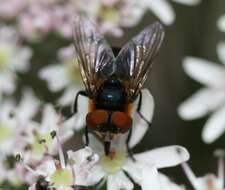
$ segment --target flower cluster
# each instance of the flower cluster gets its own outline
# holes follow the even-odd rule
[[[72,104],[74,100],[74,95],[81,89],[82,85],[82,81],[77,61],[74,56],[75,54],[73,45],[71,44],[70,46],[66,47],[64,47],[58,50],[58,61],[59,63],[53,65],[47,66],[40,70],[39,75],[40,78],[47,81],[48,87],[52,92],[57,92],[61,90],[65,90],[61,97],[59,98],[58,103],[63,106],[67,106]]]
[[[32,55],[32,49],[28,47],[24,46],[20,43],[19,35],[18,35],[16,30],[12,27],[1,24],[0,25],[0,97],[3,95],[7,95],[11,94],[15,91],[17,84],[16,85],[18,77],[19,79],[18,73],[23,73],[27,71],[28,71],[30,64],[30,59]]]
[[[218,46],[217,49],[218,56],[221,61],[223,65],[220,65],[200,58],[192,57],[186,57],[184,60],[184,69],[187,74],[194,79],[198,81],[205,86],[183,103],[179,107],[178,111],[181,117],[189,120],[199,118],[208,114],[212,114],[206,123],[203,130],[202,135],[203,140],[207,143],[211,143],[215,140],[222,135],[225,129],[225,121],[224,117],[225,109],[225,90],[224,86],[225,74],[225,66],[224,68],[225,60],[225,44],[221,42]],[[212,95],[214,97],[212,101],[211,99]]]
[[[161,185],[170,184],[176,186],[165,176],[157,172],[158,169],[177,165],[189,159],[189,155],[186,149],[180,146],[170,146],[135,154],[131,158],[127,151],[125,143],[127,137],[126,135],[114,141],[112,147],[112,151],[109,156],[105,156],[103,145],[93,136],[89,134],[90,144],[90,148],[86,147],[76,151],[70,150],[67,151],[67,159],[65,159],[62,148],[62,144],[70,139],[73,135],[74,123],[69,120],[65,121],[61,114],[57,112],[51,104],[41,106],[39,101],[30,90],[25,90],[23,98],[18,105],[14,105],[11,100],[2,102],[0,115],[1,122],[0,135],[1,144],[0,148],[1,154],[1,182],[7,181],[16,186],[23,184],[29,185],[30,190],[40,189],[38,187],[45,187],[57,189],[72,189],[77,186],[89,186],[96,185],[101,181],[107,181],[107,189],[133,189],[134,185],[129,178],[131,178],[144,189],[148,189],[149,185],[155,184],[155,190]],[[141,139],[147,130],[148,124],[142,121],[141,118],[136,118],[137,125],[134,126],[134,131],[140,130],[140,133],[133,133],[132,139],[130,143],[131,147],[135,146]],[[143,104],[142,111],[144,116],[152,117],[153,113],[153,100],[150,94],[147,90],[143,90]],[[36,116],[41,114],[40,120]]]
[[[62,115],[56,112],[55,108],[50,103],[43,106],[40,105],[40,101],[36,98],[30,90],[24,90],[23,98],[17,106],[12,100],[7,100],[1,102],[0,119],[0,138],[1,144],[0,148],[1,158],[0,162],[1,170],[0,178],[1,183],[7,182],[16,186],[24,184],[30,185],[30,189],[37,189],[38,185],[48,184],[49,188],[52,187],[59,189],[65,187],[71,190],[73,185],[84,185],[90,170],[98,160],[98,155],[94,153],[90,148],[86,147],[75,152],[71,150],[67,152],[68,160],[65,160],[62,148],[60,143],[68,141],[73,135],[73,126],[71,122],[64,121]],[[36,117],[41,109],[41,120]]]
[[[113,34],[115,36],[121,36],[123,33],[122,27],[131,27],[137,24],[141,19],[146,11],[149,10],[153,12],[157,16],[166,24],[172,24],[175,19],[175,13],[169,1],[153,0],[152,1],[144,0],[139,1],[133,0],[107,0],[99,1],[95,0],[91,1],[85,0],[76,0],[62,1],[58,0],[54,1],[50,0],[45,1],[25,0],[10,0],[6,1],[2,0],[0,10],[0,18],[11,21],[15,19],[20,29],[22,35],[26,38],[36,40],[47,35],[49,33],[54,31],[65,37],[71,37],[71,24],[75,15],[83,14],[91,18],[96,22],[103,33]],[[197,5],[201,0],[172,0],[175,2],[190,5]]]

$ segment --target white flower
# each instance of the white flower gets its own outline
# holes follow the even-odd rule
[[[42,79],[47,81],[49,89],[53,92],[57,92],[61,90],[65,90],[62,96],[57,102],[61,105],[71,105],[73,102],[75,98],[76,94],[81,88],[82,80],[80,75],[79,66],[76,60],[75,54],[74,52],[74,48],[71,44],[69,47],[61,48],[58,53],[58,55],[60,63],[59,63],[53,65],[47,66],[40,71],[38,76]]]
[[[184,171],[188,178],[195,190],[224,190],[224,161],[223,159],[224,155],[224,151],[222,150],[217,150],[215,155],[219,157],[218,162],[218,176],[215,175],[210,173],[211,174],[206,174],[205,176],[201,177],[196,177],[195,175],[187,163],[183,163],[181,164]]]
[[[220,31],[225,32],[225,15],[223,15],[218,19],[217,23],[217,27],[218,27]]]
[[[32,52],[30,48],[21,46],[19,43],[19,37],[17,33],[14,28],[2,25],[0,25],[0,95],[5,94],[9,94],[13,93],[16,87],[17,72],[22,73],[27,71],[29,67],[29,61],[32,55]]]
[[[173,182],[165,175],[161,173],[159,173],[159,182],[162,190],[184,190],[186,189],[182,186],[178,185]]]
[[[0,185],[7,181],[7,182],[16,187],[18,187],[22,185],[24,181],[23,178],[23,176],[19,175],[18,176],[17,169],[18,166],[15,160],[15,157],[11,155],[4,158],[0,158]]]
[[[8,181],[12,184],[17,186],[22,184],[23,180],[22,176],[17,173],[18,166],[14,160],[14,154],[21,151],[25,145],[25,141],[23,139],[23,134],[25,130],[29,127],[31,120],[37,112],[39,106],[39,102],[34,96],[30,89],[25,89],[21,97],[23,97],[18,105],[13,101],[8,99],[1,101],[0,106],[0,172],[0,182]]]
[[[168,0],[141,0],[140,2],[145,10],[148,9],[152,11],[164,24],[168,25],[172,24],[175,20],[175,12],[173,8]],[[186,5],[190,6],[195,5],[201,2],[201,0],[172,0],[172,1]]]
[[[45,154],[55,154],[57,149],[57,143],[54,139],[55,132],[56,134],[57,132],[59,139],[60,137],[60,141],[64,142],[68,140],[73,134],[72,126],[68,122],[64,122],[62,115],[61,115],[55,111],[54,107],[50,104],[46,104],[43,108],[42,117],[41,122],[38,122],[34,121],[30,124],[29,128],[25,131],[24,132],[23,136],[26,143],[25,149],[23,153],[25,161],[27,162],[30,160],[42,160]]]
[[[18,15],[24,8],[26,6],[27,0],[11,0],[7,1],[1,0],[0,3],[1,1],[0,12],[0,17],[6,19],[10,19]]]
[[[38,166],[34,170],[27,165],[22,161],[22,163],[32,174],[36,176],[36,182],[30,186],[29,190],[35,190],[38,185],[42,184],[46,184],[48,188],[55,188],[56,190],[60,190],[64,189],[73,190],[75,186],[79,185],[86,186],[86,179],[89,175],[89,171],[98,160],[100,158],[95,154],[94,154],[90,148],[86,147],[75,152],[71,151],[68,151],[68,160],[65,160],[61,146],[59,144],[59,160],[55,160],[53,157],[49,157]]]
[[[160,148],[133,155],[135,161],[127,155],[125,148],[125,140],[124,136],[112,142],[112,146],[110,155],[108,156],[105,155],[103,146],[93,135],[89,135],[90,145],[93,151],[97,153],[100,157],[100,160],[97,165],[94,166],[90,172],[88,180],[90,185],[95,184],[103,179],[107,181],[107,190],[116,190],[120,189],[129,190],[133,189],[134,185],[124,172],[126,172],[133,180],[133,181],[141,186],[143,190],[147,190],[151,186],[151,190],[158,190],[160,186],[158,173],[156,169],[175,166],[189,159],[189,155],[186,149],[180,146],[172,146]]]
[[[192,57],[186,57],[183,64],[185,72],[192,78],[196,80],[206,86],[202,88],[180,105],[178,112],[181,117],[188,120],[199,118],[207,114],[212,113],[212,114],[206,123],[203,129],[202,136],[204,142],[209,143],[214,141],[224,133],[225,127],[225,119],[224,115],[225,111],[225,87],[224,83],[225,79],[225,66],[214,63],[203,59]],[[224,65],[225,63],[225,43],[220,43],[217,49],[219,58]]]
[[[172,24],[175,19],[175,12],[169,0],[139,0],[141,1],[134,0],[123,0],[119,1],[117,0],[91,1],[87,0],[55,1],[42,1],[20,0],[8,0],[1,3],[0,12],[0,17],[4,19],[10,19],[17,18],[19,27],[22,35],[26,38],[31,39],[39,39],[44,37],[51,32],[57,32],[61,34],[65,37],[72,37],[71,24],[74,15],[84,15],[95,21],[100,31],[114,36],[119,37],[123,34],[123,27],[133,27],[142,19],[144,14],[149,10],[155,14],[161,20],[166,24]],[[175,2],[187,5],[197,5],[201,0],[171,0]]]
[[[12,154],[19,150],[19,147],[23,145],[23,142],[21,138],[21,135],[26,128],[27,127],[28,127],[30,123],[32,118],[33,118],[37,111],[39,106],[39,101],[34,96],[31,90],[27,89],[22,93],[23,97],[18,105],[17,105],[11,100],[7,100],[1,101],[0,112],[0,154],[3,155]]]

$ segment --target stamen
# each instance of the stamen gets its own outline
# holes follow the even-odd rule
[[[202,190],[201,186],[198,181],[197,177],[195,175],[192,170],[186,162],[181,162],[181,166],[184,172],[192,185],[195,189],[196,190]],[[181,155],[182,157],[181,152],[181,151],[178,147],[178,149],[176,149],[177,153],[180,157],[181,161],[182,160]]]
[[[44,145],[45,150],[45,154],[48,154],[48,146],[46,144],[46,140],[45,139],[41,139],[40,141],[39,139],[39,143]]]
[[[75,188],[76,184],[76,177],[75,168],[71,165],[70,167],[72,172],[73,180],[73,185]]]
[[[111,158],[109,159],[114,159],[114,158],[116,155],[116,149],[114,148],[112,148],[110,154],[108,156]]]
[[[55,136],[58,144],[58,150],[60,163],[62,168],[65,169],[66,165],[65,163],[65,159],[62,147],[61,142],[60,142],[58,134],[56,132]]]
[[[215,151],[214,154],[217,158],[218,156],[218,178],[220,181],[223,188],[224,186],[224,161],[225,151],[221,149],[219,149]]]
[[[195,189],[196,190],[202,190],[201,185],[199,183],[197,178],[190,167],[186,162],[182,162],[184,163],[181,163],[181,166],[184,172],[192,185]]]
[[[54,163],[55,161],[55,166],[57,170],[61,170],[62,168],[61,164],[59,160],[55,160]]]
[[[25,164],[21,156],[22,155],[17,154],[15,157],[16,162],[19,162],[24,168],[35,176],[37,177],[40,175],[38,173],[27,164]]]
[[[50,134],[52,138],[53,139],[54,139],[56,135],[56,131],[52,131]]]

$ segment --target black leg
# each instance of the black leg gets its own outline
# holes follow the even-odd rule
[[[85,96],[88,97],[87,92],[82,90],[83,91],[79,91],[76,95],[75,100],[73,106],[73,114],[76,114],[77,112],[78,101],[79,95]]]
[[[85,129],[85,145],[88,146],[89,146],[89,141],[88,130],[88,126],[86,124]]]
[[[78,99],[80,94],[81,95],[87,97],[88,97],[87,93],[84,91],[79,91],[76,95],[74,102],[72,106],[72,108],[71,112],[68,116],[64,117],[64,120],[66,120],[70,118],[75,114],[77,113]]]
[[[131,127],[128,134],[126,141],[126,146],[129,157],[134,161],[136,161],[134,157],[131,149],[129,145],[130,139],[131,139],[132,131],[132,127]]]
[[[140,111],[141,110],[142,102],[142,93],[140,90],[139,94],[139,98],[138,105],[136,110],[140,117],[147,123],[149,127],[151,126],[151,122],[148,121],[143,115]]]
[[[104,147],[105,155],[108,156],[111,152],[111,142],[109,141],[105,141],[104,143]]]

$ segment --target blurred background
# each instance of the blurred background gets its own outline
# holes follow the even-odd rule
[[[176,16],[173,23],[164,22],[166,34],[164,42],[150,74],[145,85],[151,92],[155,100],[155,112],[151,129],[147,133],[141,143],[135,148],[135,152],[143,151],[152,148],[176,144],[182,145],[188,149],[191,155],[190,164],[196,175],[200,176],[206,173],[217,171],[217,163],[216,159],[213,155],[213,151],[218,148],[224,148],[225,141],[225,137],[223,136],[213,143],[208,145],[203,142],[201,138],[201,131],[208,117],[191,121],[185,121],[180,118],[177,112],[178,105],[202,86],[186,75],[182,67],[182,61],[184,57],[189,55],[199,57],[216,62],[220,63],[217,56],[216,49],[218,42],[224,41],[225,37],[225,33],[218,30],[217,23],[218,19],[225,13],[225,0],[204,0],[193,6],[187,6],[183,4],[168,0],[168,2],[173,9]],[[17,84],[17,90],[12,94],[19,98],[22,86],[30,86],[38,97],[46,102],[55,102],[62,94],[62,90],[55,92],[49,90],[47,83],[38,77],[39,71],[46,66],[54,64],[58,61],[57,53],[60,48],[68,46],[73,42],[69,30],[70,26],[61,25],[63,30],[59,32],[56,28],[42,33],[42,28],[30,33],[31,29],[28,30],[27,20],[22,20],[28,13],[29,6],[25,8],[16,15],[8,15],[0,14],[0,23],[14,27],[19,31],[23,45],[28,46],[33,50],[29,72],[25,73],[18,73],[19,81]],[[102,26],[101,15],[98,19],[94,17],[104,33],[109,43],[114,47],[122,47],[130,38],[141,30],[146,26],[160,18],[150,8],[147,10],[142,9],[143,15],[128,27],[122,24],[114,26]],[[180,167],[175,168],[163,169],[162,171],[169,174],[177,183],[190,186]],[[83,14],[84,10],[79,9],[81,5],[74,3],[75,8],[77,12]],[[108,16],[115,17],[117,6],[115,6]],[[11,0],[11,3],[22,5],[23,1]],[[35,11],[29,14],[33,18],[39,16]],[[59,22],[60,29],[60,21],[57,17],[50,22]],[[44,14],[40,14],[39,19],[46,19]],[[65,20],[74,15],[67,14],[64,18]],[[51,8],[51,2],[49,1]]]
[[[212,144],[206,144],[202,141],[201,136],[202,128],[207,120],[207,116],[201,119],[197,119],[192,121],[185,121],[180,118],[177,113],[177,106],[202,86],[198,83],[186,75],[182,67],[182,59],[186,56],[194,56],[204,58],[211,61],[219,63],[216,47],[217,43],[224,40],[225,34],[219,31],[217,27],[217,20],[225,12],[223,0],[207,1],[203,1],[198,6],[190,7],[183,6],[179,4],[173,4],[177,15],[176,20],[173,25],[166,27],[166,37],[161,51],[145,86],[150,89],[155,99],[156,106],[153,121],[153,125],[146,136],[143,141],[143,145],[146,149],[148,146],[155,147],[172,144],[179,144],[185,146],[189,151],[191,155],[190,164],[196,175],[200,176],[204,174],[217,171],[217,164],[216,159],[213,155],[214,150],[218,148],[224,148],[225,139],[224,135]],[[181,183],[186,180],[181,170],[176,167],[164,170],[174,175],[173,177]],[[148,13],[144,18],[137,28],[142,27],[157,18]]]

